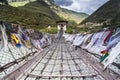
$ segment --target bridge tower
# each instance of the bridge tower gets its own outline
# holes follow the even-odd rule
[[[58,33],[58,38],[61,38],[63,34],[63,32],[64,34],[67,29],[67,25],[68,21],[62,20],[58,21],[56,21],[57,25]]]

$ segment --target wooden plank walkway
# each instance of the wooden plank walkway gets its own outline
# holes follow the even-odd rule
[[[30,59],[26,64],[26,66],[28,62],[29,64],[29,65],[26,69],[23,74],[18,77],[20,78],[16,78],[15,76],[15,72],[14,75],[15,79],[11,78],[9,78],[10,75],[3,79],[1,80],[7,80],[5,79],[12,80],[115,80],[118,75],[116,74],[111,74],[105,70],[103,72],[102,66],[97,60],[96,58],[92,56],[87,52],[81,49],[75,50],[74,50],[73,46],[72,46],[62,38],[60,40],[58,39],[48,48],[47,48],[40,53],[36,54],[35,57]],[[31,65],[30,64],[30,60],[31,62],[32,60]],[[24,67],[23,65],[22,67]]]

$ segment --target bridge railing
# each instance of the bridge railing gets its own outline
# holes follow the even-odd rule
[[[34,39],[28,36],[27,31],[28,33],[32,30],[26,30],[26,31],[21,29],[19,26],[18,31],[19,32],[15,33],[18,30],[15,30],[15,32],[14,31],[12,33],[12,30],[16,29],[14,27],[12,26],[7,24],[7,22],[5,26],[2,22],[2,24],[0,24],[0,78],[1,78],[10,73],[17,68],[32,55],[33,55],[37,52],[38,52],[42,51],[43,47],[47,46],[51,44],[51,35],[48,36],[47,34],[43,34],[43,37],[40,39]],[[39,38],[40,37],[41,33],[40,36],[38,33],[39,37],[36,38]],[[24,36],[22,35],[23,33],[24,35]],[[9,24],[11,24],[10,22]],[[13,34],[15,35],[12,35]]]

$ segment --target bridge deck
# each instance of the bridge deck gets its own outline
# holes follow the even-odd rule
[[[103,76],[88,63],[84,62],[81,56],[80,58],[80,54],[79,52],[81,51],[75,50],[74,50],[72,46],[68,43],[63,40],[63,39],[53,44],[48,51],[49,52],[44,53],[42,57],[42,58],[39,59],[39,61],[37,61],[36,65],[35,65],[30,69],[28,73],[24,75],[25,76],[21,78],[21,80],[25,79],[23,80],[106,80]],[[106,76],[107,78],[107,73]],[[109,80],[109,77],[108,78]]]
[[[113,80],[117,77],[111,73],[103,69],[102,65],[97,61],[97,58],[93,57],[90,55],[85,51],[81,49],[75,50],[74,49],[72,45],[71,47],[71,44],[67,42],[66,43],[64,39],[59,39],[61,40],[56,40],[52,45],[45,49],[41,52],[33,56],[35,58],[30,58],[26,63],[22,65],[22,67],[12,73],[11,74],[11,75],[6,76],[5,79],[14,80],[18,79],[15,75],[17,75],[17,77],[21,70],[21,74],[24,70],[24,74],[20,76],[19,77],[19,80]],[[31,66],[28,65],[32,64],[31,65]],[[26,71],[25,69],[26,67]],[[12,76],[14,77],[11,77]]]

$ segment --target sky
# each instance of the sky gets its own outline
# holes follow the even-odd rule
[[[56,4],[60,5],[63,9],[64,8],[78,12],[83,12],[89,14],[91,14],[95,11],[101,6],[107,2],[109,0],[53,0],[57,3]]]

